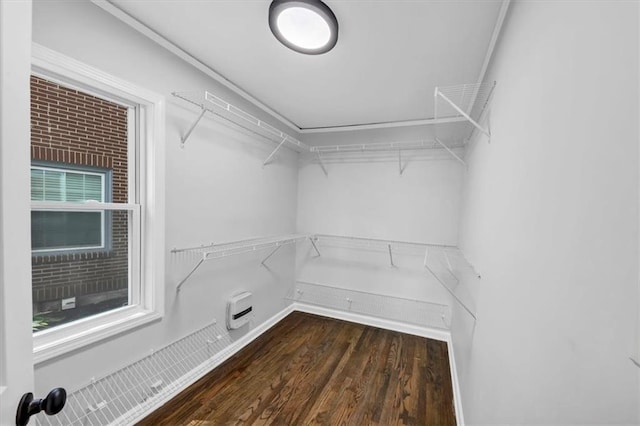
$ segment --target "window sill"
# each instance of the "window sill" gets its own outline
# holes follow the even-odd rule
[[[159,312],[146,310],[134,306],[122,308],[115,311],[88,317],[79,321],[37,333],[33,336],[34,346],[34,364],[38,364],[100,341],[160,319],[163,317]]]

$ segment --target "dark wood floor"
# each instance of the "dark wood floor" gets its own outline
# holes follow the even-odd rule
[[[456,425],[446,343],[386,330],[298,312],[294,312],[213,371],[142,421],[140,425],[177,425],[202,426],[236,424],[307,425],[312,424],[335,425]]]

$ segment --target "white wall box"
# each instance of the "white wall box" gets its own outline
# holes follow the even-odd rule
[[[237,329],[249,323],[253,309],[252,296],[250,292],[243,292],[232,297],[227,304],[227,329]]]
[[[38,398],[59,385],[68,389],[68,405],[59,416],[36,415],[31,421],[40,425],[133,424],[223,362],[293,311],[316,313],[448,342],[457,424],[640,424],[640,2],[545,2],[497,0],[479,1],[345,2],[326,0],[340,24],[336,47],[321,55],[304,55],[285,47],[270,33],[267,19],[270,2],[88,1],[28,0],[0,3],[0,316],[0,424],[14,424],[14,398],[31,390]],[[143,272],[127,263],[123,268],[149,277],[147,289],[126,295],[126,303],[84,321],[86,336],[44,354],[37,345],[55,330],[72,330],[74,323],[54,326],[38,315],[28,330],[29,298],[22,285],[43,277],[28,265],[53,261],[29,256],[28,188],[30,162],[57,143],[62,124],[31,124],[31,133],[44,143],[28,145],[28,81],[32,72],[43,78],[43,62],[57,56],[67,65],[49,65],[47,77],[64,88],[64,72],[75,72],[76,89],[121,106],[134,88],[158,116],[127,115],[140,127],[123,130],[133,141],[124,158],[146,158],[163,164],[128,172],[126,184],[135,189],[146,179],[148,191],[128,203],[56,204],[56,208],[109,215],[125,205],[142,225],[155,224],[151,232],[127,228],[131,249],[142,243],[151,252]],[[239,327],[226,323],[227,303],[241,292],[251,293],[251,320]],[[56,293],[57,315],[71,315],[83,308],[84,294]],[[108,319],[139,308],[143,316],[121,326]],[[158,135],[145,147],[135,130],[146,129]],[[73,145],[59,162],[77,163]],[[44,296],[45,285],[32,288],[32,299]],[[101,82],[95,86],[85,79],[91,71]],[[45,211],[53,201],[39,201],[33,205]],[[68,104],[65,121],[76,111]]]

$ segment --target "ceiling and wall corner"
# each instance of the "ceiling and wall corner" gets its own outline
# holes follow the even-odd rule
[[[174,2],[149,3],[114,0],[91,0],[96,4],[256,105],[299,133],[361,130],[375,128],[407,127],[433,124],[433,94],[435,87],[475,82],[482,80],[510,0],[491,0],[480,2],[366,2],[366,7],[360,2],[327,2],[338,18],[340,29],[338,46],[324,55],[301,55],[280,44],[270,32],[267,21],[269,1],[191,2],[188,7]]]

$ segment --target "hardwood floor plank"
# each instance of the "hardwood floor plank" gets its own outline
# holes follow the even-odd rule
[[[349,385],[344,387],[338,398],[339,403],[335,410],[331,420],[331,424],[357,424],[356,419],[359,415],[359,410],[361,407],[368,388],[373,380],[374,372],[373,364],[380,356],[380,349],[384,346],[385,336],[384,330],[378,329],[374,329],[369,335],[368,341],[355,351],[351,364],[358,367],[350,372],[349,378],[350,380]]]
[[[448,353],[446,348],[439,345],[435,345],[430,342],[427,343],[427,360],[426,373],[427,395],[426,402],[428,407],[442,407],[438,410],[430,409],[427,413],[427,420],[428,424],[455,424],[455,412],[453,408],[451,380],[447,370],[441,371],[445,361],[448,367]]]
[[[393,341],[392,337],[392,333],[385,333],[384,338],[384,343],[381,347],[375,362],[372,380],[361,405],[359,416],[353,420],[359,424],[363,424],[370,425],[379,424],[381,408],[381,402],[380,397],[386,393],[386,389],[389,381],[389,372],[386,368]]]
[[[401,367],[399,384],[401,396],[400,417],[401,424],[407,425],[416,424],[424,424],[424,417],[417,410],[419,387],[420,387],[419,368],[416,368],[416,364],[419,363],[419,351],[418,346],[422,346],[412,339],[411,341],[407,340],[404,345],[405,350]]]
[[[394,425],[399,423],[402,398],[400,384],[400,377],[399,372],[403,363],[403,335],[398,334],[393,337],[393,343],[389,355],[387,364],[385,368],[389,373],[389,379],[387,385],[386,392],[381,400],[385,402],[381,405],[380,424],[385,425]]]
[[[342,388],[349,379],[345,380],[346,375],[345,370],[352,360],[353,353],[359,348],[358,344],[366,327],[357,324],[348,323],[352,334],[349,340],[349,346],[343,354],[339,363],[333,373],[330,379],[330,383],[323,388],[314,402],[309,409],[307,415],[301,418],[301,424],[309,425],[320,424],[329,424],[330,414],[325,407],[329,407],[337,400]]]
[[[226,385],[225,394],[233,393],[234,399],[214,397],[208,405],[208,413],[197,413],[203,418],[214,421],[220,421],[230,419],[242,408],[248,409],[247,401],[255,401],[256,389],[263,389],[263,398],[256,409],[255,414],[261,415],[265,408],[264,404],[269,403],[284,388],[292,370],[299,374],[298,367],[303,368],[310,364],[310,358],[305,358],[309,351],[308,339],[303,336],[287,339],[287,348],[281,348],[282,354],[274,350],[274,355],[281,355],[264,359],[256,359],[246,366],[242,377]],[[319,338],[326,340],[331,330],[323,324],[316,324],[314,330]],[[233,401],[241,401],[245,404],[241,407]],[[257,421],[256,416],[250,416],[251,421]]]
[[[349,352],[349,357],[338,379],[332,382],[330,391],[332,396],[330,399],[325,399],[322,404],[316,407],[316,419],[312,419],[312,423],[328,424],[335,424],[331,420],[337,409],[338,404],[342,401],[345,390],[352,383],[355,371],[358,367],[358,362],[353,362],[362,357],[364,349],[369,345],[372,331],[362,327],[362,331],[352,351]]]
[[[274,424],[299,424],[310,408],[315,402],[320,394],[334,376],[335,371],[339,368],[345,353],[348,353],[356,334],[361,334],[353,327],[344,327],[337,333],[332,336],[330,340],[332,342],[331,346],[327,348],[325,359],[320,359],[316,366],[313,368],[314,374],[301,381],[294,377],[292,379],[292,384],[295,383],[295,393],[301,396],[297,403],[289,404],[274,420]]]
[[[298,312],[294,312],[270,329],[228,360],[138,424],[143,425],[176,425],[199,426],[224,425],[374,425],[456,425],[446,343],[353,323]]]

